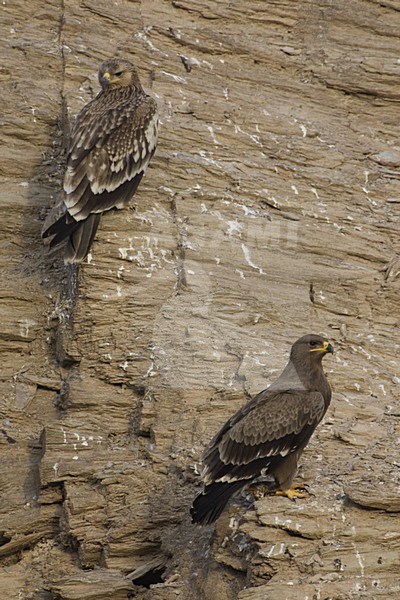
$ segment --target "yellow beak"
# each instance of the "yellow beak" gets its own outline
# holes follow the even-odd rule
[[[310,349],[310,352],[317,352],[332,353],[333,355],[334,350],[332,345],[327,341],[324,341],[322,347],[321,347]]]
[[[111,76],[109,72],[105,72],[101,78],[100,80],[101,84],[105,85],[109,84],[111,80]]]

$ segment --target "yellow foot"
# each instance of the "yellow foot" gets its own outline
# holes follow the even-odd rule
[[[314,494],[312,494],[309,492],[305,486],[301,485],[292,485],[290,489],[284,490],[279,490],[281,489],[274,490],[273,494],[275,495],[288,497],[291,500],[295,501],[296,498],[307,498]]]

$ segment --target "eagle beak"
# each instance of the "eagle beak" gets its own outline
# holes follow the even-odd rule
[[[107,86],[110,82],[111,80],[111,76],[109,72],[105,72],[101,78],[100,77],[100,81],[101,85]]]
[[[332,353],[333,355],[334,350],[332,345],[327,341],[324,341],[322,347],[320,347],[311,349],[310,352],[315,352]]]

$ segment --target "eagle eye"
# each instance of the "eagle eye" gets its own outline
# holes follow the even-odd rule
[[[318,344],[317,343],[316,341],[310,341],[310,346],[314,347]]]
[[[117,77],[120,77],[123,73],[123,71],[118,71],[113,74]]]

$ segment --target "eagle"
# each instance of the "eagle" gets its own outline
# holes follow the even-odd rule
[[[156,101],[144,92],[135,67],[126,60],[112,58],[100,64],[98,76],[102,91],[79,112],[71,132],[67,156],[62,214],[42,231],[42,238],[51,238],[49,244],[51,248],[65,244],[64,263],[79,263],[86,257],[90,249],[103,213],[112,209],[125,207],[133,196],[155,151],[158,133],[158,111]]]
[[[298,461],[311,436],[327,411],[331,398],[331,389],[322,367],[322,358],[328,353],[333,353],[333,347],[326,338],[313,334],[308,334],[298,339],[292,346],[289,361],[282,373],[270,386],[255,396],[223,425],[202,456],[204,489],[195,499],[191,508],[192,522],[203,525],[211,524],[219,517],[231,496],[260,476],[271,475],[275,481],[275,493],[291,498],[304,497],[304,490],[292,483],[297,471]]]

